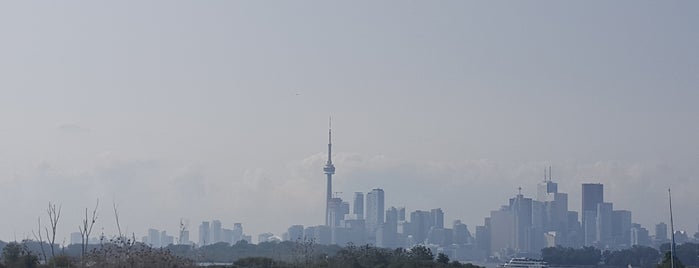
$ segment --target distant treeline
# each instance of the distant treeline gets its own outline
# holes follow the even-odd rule
[[[33,241],[13,242],[8,244],[0,243],[3,252],[0,267],[102,267],[106,268],[117,267],[196,267],[196,263],[234,263],[230,265],[221,265],[213,267],[355,267],[429,267],[482,268],[471,264],[464,264],[451,260],[447,255],[440,253],[435,255],[428,247],[416,246],[410,249],[385,249],[368,245],[360,246],[349,245],[345,247],[320,245],[310,242],[290,242],[250,244],[242,241],[233,245],[219,243],[198,248],[180,245],[163,248],[151,248],[141,243],[118,239],[98,245],[92,245],[88,253],[81,256],[81,250],[71,246],[61,248],[58,254],[50,258],[42,256],[41,244]]]
[[[447,255],[433,253],[428,247],[418,246],[408,249],[386,249],[367,245],[361,246],[349,245],[345,247],[334,245],[321,245],[309,241],[293,242],[289,241],[252,244],[242,241],[232,245],[225,243],[218,243],[197,248],[185,245],[173,245],[163,248],[151,248],[143,244],[128,240],[118,239],[90,246],[87,253],[83,255],[79,244],[58,248],[55,256],[46,254],[48,245],[33,241],[7,243],[0,241],[2,252],[2,261],[0,267],[42,267],[39,263],[44,263],[43,267],[166,267],[194,267],[196,263],[233,263],[233,265],[217,267],[460,267],[477,268],[477,266],[450,261]],[[603,251],[593,247],[573,248],[557,247],[542,249],[542,259],[552,265],[579,265],[619,267],[626,267],[630,265],[634,267],[659,268],[666,267],[669,261],[669,244],[663,244],[659,250],[650,247],[636,246],[628,249],[609,251]],[[686,243],[676,246],[675,268],[690,266],[699,267],[699,244]]]
[[[634,246],[631,248],[611,251],[607,250],[603,251],[593,247],[585,247],[576,249],[563,247],[552,247],[542,249],[542,259],[552,265],[589,265],[591,266],[602,265],[618,267],[626,267],[630,265],[634,267],[656,267],[664,258],[670,247],[669,243],[661,246],[659,250],[651,247],[641,246]],[[681,265],[699,267],[699,245],[692,243],[685,243],[676,246],[675,256]],[[675,263],[675,268],[682,267]]]

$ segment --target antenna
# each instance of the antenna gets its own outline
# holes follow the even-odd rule
[[[521,194],[522,187],[520,187],[522,186],[518,187],[518,195],[522,195]]]
[[[553,181],[552,180],[551,165],[550,167],[549,165],[549,181]]]
[[[671,232],[671,246],[670,250],[671,256],[671,268],[674,268],[674,262],[675,242],[674,227],[672,209],[671,195],[671,191],[669,187],[668,189],[669,203],[670,216]]]
[[[548,181],[547,180],[547,172],[545,167],[544,169],[544,182]]]

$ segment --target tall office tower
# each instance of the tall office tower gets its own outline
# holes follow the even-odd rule
[[[212,231],[211,244],[217,243],[223,241],[222,236],[222,230],[221,221],[219,220],[213,220],[211,223]]]
[[[353,207],[353,214],[356,215],[356,219],[360,219],[358,220],[364,219],[364,194],[361,192],[355,192],[354,194]]]
[[[148,241],[151,247],[152,247],[156,248],[161,246],[160,237],[160,233],[158,230],[154,229],[149,229],[148,232]]]
[[[340,226],[345,214],[343,202],[341,198],[331,198],[328,202],[328,222],[327,226],[332,228]]]
[[[655,226],[655,237],[656,241],[660,242],[668,240],[668,233],[667,224],[666,224],[662,222]]]
[[[431,226],[437,228],[444,228],[444,214],[441,208],[430,209]]]
[[[431,227],[432,220],[430,216],[430,211],[425,211],[417,210],[410,213],[410,230],[409,234],[413,236],[413,242],[418,244],[424,242]]]
[[[271,233],[267,232],[268,233],[262,233],[258,235],[258,244],[261,243],[267,242],[271,242],[271,238],[275,236]]]
[[[304,226],[302,225],[291,225],[287,230],[289,241],[304,241]]]
[[[597,237],[596,241],[602,245],[609,245],[612,237],[612,225],[613,203],[599,203],[597,208],[596,225],[596,233]]]
[[[490,230],[490,218],[486,218],[485,221],[486,223],[482,226],[476,226],[475,233],[475,243],[476,249],[483,251],[485,254],[485,256],[490,256],[491,250],[490,252],[491,247],[490,245],[491,241]]]
[[[548,201],[553,201],[556,193],[558,193],[557,188],[557,183],[552,182],[551,174],[551,167],[549,167],[549,172],[548,177],[544,168],[544,181],[537,185],[537,201],[543,202]]]
[[[370,234],[373,234],[377,229],[384,221],[384,191],[379,188],[374,189],[366,195],[366,217],[365,215],[366,223],[366,227]]]
[[[200,224],[199,229],[199,246],[203,246],[211,244],[210,225],[209,221],[204,221]]]
[[[631,234],[631,245],[633,246],[637,245],[642,246],[646,246],[650,244],[649,233],[648,235],[648,230],[644,228],[639,224],[635,223],[632,223]]]
[[[178,242],[179,245],[189,245],[191,244],[189,236],[189,231],[187,230],[184,230],[180,231],[180,236]]]
[[[405,221],[406,219],[406,211],[405,207],[400,207],[398,210],[398,221]]]
[[[381,247],[397,247],[398,219],[398,210],[394,207],[390,207],[385,213],[385,223],[381,227],[381,235],[377,234],[377,244]],[[381,244],[378,243],[380,240]]]
[[[243,231],[242,223],[234,223],[233,232],[233,244],[237,243],[239,241],[244,240]]]
[[[515,198],[510,198],[510,208],[514,217],[514,224],[515,228],[514,239],[514,249],[518,252],[531,252],[532,238],[531,230],[532,228],[532,216],[533,200],[530,198],[525,198],[521,193],[521,187],[520,192]]]
[[[81,244],[82,244],[82,240],[83,238],[81,233],[79,232],[71,232],[70,235],[70,245]]]
[[[612,214],[612,231],[613,243],[618,246],[630,246],[630,232],[632,221],[631,211],[625,210],[614,210]]]
[[[331,122],[329,126],[329,131],[328,156],[326,164],[323,170],[326,175],[327,180],[326,203],[326,210],[325,225],[329,227],[331,219],[330,216],[330,204],[332,197],[332,177],[335,172],[335,167],[332,162],[331,157],[332,153],[331,130]]]
[[[596,227],[597,205],[604,202],[603,195],[603,185],[598,183],[584,183],[582,186],[582,208],[581,212],[584,241],[584,245],[589,246],[597,239],[596,231]]]
[[[223,228],[222,231],[222,242],[224,242],[230,245],[236,244],[235,243],[233,237],[234,237],[234,233],[232,229]]]
[[[453,240],[454,244],[461,245],[465,245],[469,243],[472,238],[472,237],[467,227],[467,225],[462,223],[461,220],[455,220],[453,223],[452,227],[453,231]]]
[[[174,237],[169,235],[167,235],[166,231],[162,231],[160,237],[161,242],[160,240],[161,247],[166,247],[174,244]]]
[[[490,247],[488,250],[492,254],[497,254],[501,252],[513,252],[515,245],[515,223],[514,214],[508,206],[504,206],[499,210],[495,211],[491,211],[489,219],[485,219],[489,222],[488,243]]]

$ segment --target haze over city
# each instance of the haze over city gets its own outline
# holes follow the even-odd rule
[[[697,233],[699,194],[698,90],[699,82],[699,3],[686,1],[661,4],[649,1],[508,3],[355,1],[351,3],[314,1],[269,3],[247,2],[128,1],[124,2],[0,2],[0,74],[0,191],[0,241],[31,238],[38,216],[44,216],[48,201],[62,205],[59,241],[76,231],[85,210],[100,200],[98,232],[116,234],[111,204],[117,204],[122,227],[140,237],[153,227],[177,234],[181,218],[189,221],[191,231],[203,220],[221,219],[227,227],[241,221],[250,235],[268,232],[280,235],[292,224],[321,225],[325,219],[325,176],[328,118],[333,117],[333,190],[346,201],[355,193],[383,188],[386,206],[405,207],[409,210],[443,208],[446,223],[459,218],[472,230],[522,188],[524,196],[534,197],[545,168],[550,166],[559,191],[568,193],[569,209],[581,211],[581,183],[604,183],[604,197],[616,208],[633,211],[633,221],[649,227],[668,220],[667,188],[673,188],[675,229]]]

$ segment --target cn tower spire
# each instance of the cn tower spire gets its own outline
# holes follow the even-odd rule
[[[332,149],[332,119],[330,116],[329,121],[329,127],[328,138],[329,136],[328,145],[328,158],[326,166],[327,165],[332,165],[331,155]]]
[[[332,136],[331,123],[331,117],[329,120],[329,126],[328,139],[329,137],[328,146],[328,158],[325,166],[323,169],[325,175],[326,173],[327,182],[326,205],[326,213],[325,220],[326,220],[325,224],[326,226],[330,225],[330,204],[332,197],[332,176],[335,172],[335,168],[333,164],[331,159],[332,153],[332,141],[331,134]]]

